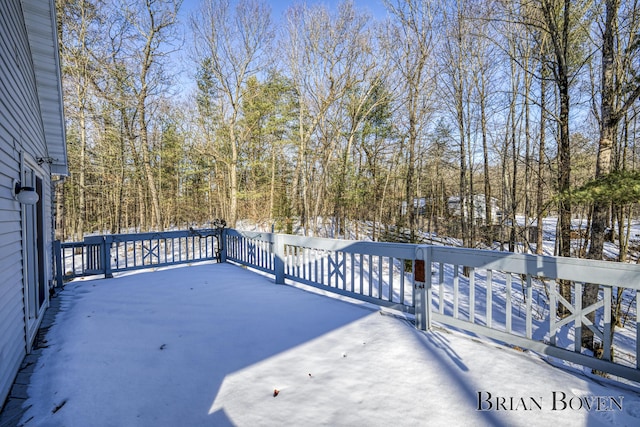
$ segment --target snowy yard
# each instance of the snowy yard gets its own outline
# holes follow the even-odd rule
[[[48,343],[33,374],[22,424],[26,426],[221,426],[342,425],[347,426],[430,425],[547,426],[554,422],[572,426],[637,425],[640,421],[640,388],[555,367],[537,355],[441,329],[425,333],[414,329],[411,319],[361,303],[349,303],[288,286],[274,284],[272,280],[231,264],[203,264],[123,275],[113,279],[79,280],[69,283],[61,294],[62,309],[47,337]]]

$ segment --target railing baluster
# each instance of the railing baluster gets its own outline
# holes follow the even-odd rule
[[[114,264],[115,264],[113,269],[116,270],[117,270],[119,266],[120,248],[120,243],[116,241],[114,241],[115,247],[115,252],[113,260],[114,260]]]
[[[577,314],[574,321],[574,352],[581,352],[582,323],[582,284],[578,282],[574,282],[574,293],[575,309]]]
[[[368,295],[373,297],[373,258],[371,254],[369,254],[368,259],[368,283],[369,287],[368,291],[369,291]]]
[[[344,259],[344,254],[340,251],[336,251],[336,288],[341,289],[346,289],[345,284],[344,272],[344,267],[342,263]]]
[[[354,293],[355,271],[355,267],[354,260],[355,256],[353,252],[351,252],[350,255],[350,267],[349,267],[351,275],[350,278],[350,291]]]
[[[506,327],[506,331],[510,333],[512,332],[512,277],[511,273],[506,273]]]
[[[611,321],[612,320],[611,315],[612,289],[610,286],[603,287],[604,309],[603,342],[603,359],[609,361],[611,360],[611,348],[612,344],[611,339],[611,332],[612,328]]]
[[[327,286],[332,288],[332,277],[335,277],[337,280],[337,262],[333,259],[334,251],[328,251],[328,254],[326,258],[327,264]],[[337,287],[337,281],[334,281],[333,287]]]
[[[551,345],[556,346],[556,326],[557,304],[557,299],[556,295],[557,289],[555,280],[551,280],[549,284],[549,296],[550,300],[549,313],[549,331],[550,341]]]
[[[298,246],[292,246],[292,262],[293,264],[292,273],[296,278],[300,276],[300,270],[298,258],[299,254],[300,247]]]
[[[399,259],[400,266],[400,282],[399,299],[399,303],[404,304],[405,300],[405,273],[404,268],[406,260],[403,258],[404,259]]]
[[[474,324],[475,320],[475,268],[471,267],[470,269],[469,284],[469,322]]]
[[[360,295],[364,295],[364,254],[360,254],[360,262],[359,260],[360,266],[360,270],[358,274],[358,275],[360,279]]]
[[[260,241],[256,241],[256,257],[257,261],[256,263],[259,267],[264,268],[266,267],[264,255],[264,242]]]
[[[321,250],[317,249],[317,248],[313,250],[314,263],[313,261],[313,281],[317,283],[321,283],[322,281],[321,277],[320,276],[320,267],[322,260]]]
[[[290,272],[291,276],[296,277],[296,255],[297,247],[292,245],[290,246],[289,247],[289,254]]]
[[[301,271],[301,278],[304,279],[308,279],[307,276],[307,263],[308,251],[306,247],[302,247],[301,250],[301,255],[302,261],[301,259],[302,264]]]
[[[327,258],[327,286],[332,287],[332,277],[335,277],[334,287],[337,287],[337,254],[336,254],[336,259],[334,260],[332,252],[329,252]]]
[[[458,311],[459,289],[459,265],[454,265],[453,289],[453,316],[456,320],[458,317]]]
[[[526,324],[525,329],[526,327],[525,333],[527,338],[530,339],[532,338],[532,302],[533,298],[532,279],[530,274],[526,274]]]
[[[320,252],[319,262],[320,270],[319,272],[320,276],[318,282],[318,283],[322,284],[326,284],[325,272],[324,265],[325,267],[325,262],[327,257],[325,255],[325,251]]]
[[[283,255],[282,253],[283,258],[284,270],[285,275],[290,275],[289,262],[289,245],[283,245]]]
[[[438,286],[439,287],[438,294],[438,305],[440,314],[444,314],[444,304],[445,306],[444,298],[445,288],[444,277],[444,273],[443,269],[444,263],[440,262],[440,270]],[[425,264],[425,274],[429,274],[430,270],[428,268]],[[454,269],[457,270],[457,267],[454,266]]]
[[[636,310],[635,308],[636,316],[635,320],[636,334],[636,347],[635,351],[636,361],[636,369],[640,369],[640,289],[635,291],[635,298]]]
[[[382,256],[378,256],[378,293],[377,298],[382,299],[383,297],[383,279],[382,260]]]
[[[388,301],[392,301],[393,299],[393,286],[394,280],[393,282],[394,274],[393,265],[394,265],[392,257],[386,257],[388,265],[389,272],[388,281]]]
[[[205,237],[204,242],[204,253],[206,258],[211,258],[211,255],[209,255],[209,242],[211,241],[211,237]]]
[[[321,281],[319,280],[318,279],[318,260],[319,258],[318,249],[314,249],[314,281],[318,283]]]
[[[487,270],[487,274],[486,305],[486,323],[487,327],[491,328],[492,326],[492,285],[493,279],[492,270]]]
[[[340,275],[341,285],[340,289],[345,290],[347,289],[347,281],[346,260],[346,254],[341,251],[339,252],[340,256],[340,262],[338,270],[340,271]]]
[[[301,278],[305,280],[310,280],[310,269],[309,265],[310,257],[309,248],[305,247],[301,247],[301,255],[302,261],[301,259],[302,264],[301,269]]]

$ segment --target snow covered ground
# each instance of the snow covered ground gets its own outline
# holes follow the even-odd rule
[[[23,426],[298,426],[325,425],[336,426],[441,425],[546,426],[555,423],[569,426],[640,425],[640,385],[627,385],[554,367],[540,356],[441,328],[425,333],[414,329],[411,319],[361,303],[349,303],[284,285],[275,285],[272,280],[231,264],[203,264],[123,275],[112,279],[75,280],[60,295],[63,307],[47,337],[48,345],[40,358],[31,381]]]

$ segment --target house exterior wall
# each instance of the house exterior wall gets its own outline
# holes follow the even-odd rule
[[[483,194],[477,194],[473,196],[473,202],[474,211],[473,213],[475,221],[478,221],[486,225],[486,196]],[[463,207],[465,218],[468,214],[465,199],[461,202],[459,196],[450,196],[447,202],[447,207],[450,215],[458,217],[463,214]],[[490,200],[490,207],[492,220],[493,224],[497,222],[499,214],[497,199],[492,197]]]
[[[44,300],[31,320],[27,320],[29,314],[25,312],[25,279],[24,257],[27,249],[23,224],[25,220],[25,207],[15,200],[13,193],[14,180],[25,180],[25,166],[35,170],[42,180],[41,209],[43,216],[41,235],[45,252],[42,260],[45,272],[44,279],[47,284],[51,282],[51,250],[52,240],[51,207],[51,185],[50,166],[45,162],[41,165],[35,160],[47,156],[47,149],[31,51],[23,11],[22,0],[1,0],[0,5],[0,407],[4,403],[22,360],[29,349],[41,317],[48,304],[48,286]]]

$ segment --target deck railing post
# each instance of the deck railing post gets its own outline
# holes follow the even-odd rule
[[[283,236],[278,234],[272,234],[272,251],[274,255],[274,266],[275,284],[284,284],[285,269],[284,258],[284,249]]]
[[[414,292],[415,314],[415,325],[417,329],[424,330],[430,330],[431,328],[431,280],[431,258],[432,246],[420,245],[416,247],[414,267]]]
[[[54,259],[55,263],[56,279],[56,288],[62,288],[63,284],[63,277],[64,273],[62,265],[62,246],[60,240],[55,240],[53,243]]]
[[[219,262],[222,263],[226,263],[227,261],[227,253],[226,246],[227,233],[228,229],[224,228],[222,228],[220,232],[220,238],[218,242],[219,244],[219,258],[220,256]]]
[[[113,276],[111,265],[111,244],[113,240],[112,236],[106,235],[108,236],[104,236],[103,243],[103,260],[104,264],[105,278],[112,278]]]

